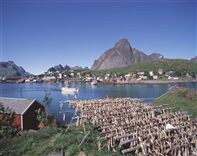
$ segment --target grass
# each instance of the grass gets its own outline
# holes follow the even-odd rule
[[[79,154],[82,151],[89,156],[117,156],[122,154],[119,152],[115,152],[117,153],[107,151],[106,147],[100,152],[97,151],[96,142],[96,138],[98,137],[99,133],[97,130],[90,126],[86,126],[86,128],[87,132],[85,133],[84,133],[82,128],[79,128],[75,126],[71,126],[69,130],[67,131],[63,128],[57,128],[47,127],[38,131],[39,132],[33,133],[27,132],[21,135],[22,136],[17,136],[9,139],[5,138],[0,140],[0,155],[11,156],[44,156],[51,152],[59,152],[64,148],[65,153],[70,156],[74,156]],[[86,134],[89,130],[90,132],[89,134],[81,146],[78,146],[83,139]]]
[[[154,100],[154,104],[159,105],[165,104],[169,104],[171,106],[175,107],[174,111],[175,110],[187,111],[188,113],[192,115],[192,117],[196,118],[197,116],[197,91],[195,90],[183,88],[177,88],[173,89],[168,93],[155,101]]]

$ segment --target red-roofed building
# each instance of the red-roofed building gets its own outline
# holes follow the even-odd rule
[[[40,107],[41,110],[44,110],[44,106],[43,106],[38,102],[34,99],[34,100],[27,99],[15,98],[6,98],[0,97],[0,104],[3,105],[4,108],[8,108],[15,112],[15,116],[14,114],[15,119],[13,125],[13,126],[22,128],[21,129],[21,130],[30,129],[38,129],[39,121],[37,120],[37,116],[36,109],[37,111]]]

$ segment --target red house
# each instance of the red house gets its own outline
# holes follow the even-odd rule
[[[0,97],[0,102],[3,106],[5,108],[9,108],[16,113],[15,114],[14,116],[15,118],[13,125],[13,126],[22,128],[21,129],[21,130],[30,129],[38,129],[39,121],[37,120],[37,116],[36,109],[37,111],[40,107],[41,110],[44,110],[44,106],[43,106],[38,102],[34,99],[32,100],[28,99],[14,98],[6,98]]]

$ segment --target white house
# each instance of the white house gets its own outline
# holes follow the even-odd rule
[[[146,73],[144,72],[138,72],[137,75],[144,75]]]
[[[44,76],[42,80],[44,81],[55,80],[56,80],[56,77],[54,76],[45,76],[45,78]]]
[[[146,76],[142,76],[143,81],[144,80],[147,80],[149,78]]]
[[[152,77],[154,75],[153,71],[149,71],[149,75]]]
[[[73,72],[69,74],[71,75],[69,76],[74,77],[75,74]]]
[[[161,75],[163,74],[163,69],[158,69],[158,74]]]
[[[158,78],[158,76],[157,75],[153,75],[153,80],[157,80]]]
[[[62,79],[62,73],[59,73],[59,74],[58,78],[61,79]]]

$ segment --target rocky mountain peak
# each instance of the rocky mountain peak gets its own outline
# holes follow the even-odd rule
[[[115,45],[114,48],[122,49],[126,49],[130,50],[131,48],[130,44],[127,39],[123,39],[119,40]]]
[[[20,66],[17,66],[14,61],[9,61],[7,62],[0,62],[0,77],[22,77],[29,76],[30,74],[24,70],[24,68]]]
[[[115,45],[115,46],[106,51],[96,60],[94,62],[91,68],[93,70],[99,70],[106,69],[123,67],[134,64],[135,63],[141,62],[145,62],[161,59],[164,57],[160,54],[156,53],[150,54],[152,55],[147,55],[143,52],[137,49],[132,47],[127,39],[120,39]]]

